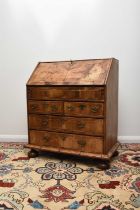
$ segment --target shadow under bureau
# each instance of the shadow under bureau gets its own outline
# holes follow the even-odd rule
[[[38,150],[42,150],[88,157],[101,159],[97,167],[104,169],[109,168],[109,162],[112,156],[117,155],[117,148],[119,144],[117,141],[118,119],[118,60],[112,58],[107,59],[97,59],[83,60],[67,61],[45,62],[39,62],[27,83],[27,99],[28,121],[28,133],[29,141],[26,146],[32,150],[28,153],[29,157],[36,157],[38,154]]]

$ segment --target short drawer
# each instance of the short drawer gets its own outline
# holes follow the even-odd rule
[[[63,114],[63,102],[61,101],[37,101],[29,100],[28,103],[28,112],[30,113],[45,114]]]
[[[103,119],[84,118],[68,117],[62,117],[42,115],[36,115],[30,114],[29,117],[29,127],[30,129],[47,130],[58,131],[62,132],[75,133],[81,133],[89,135],[103,135],[103,121],[104,123]]]
[[[101,137],[86,136],[71,134],[60,133],[54,132],[42,131],[38,131],[30,130],[29,132],[30,140],[30,144],[36,145],[40,146],[53,147],[59,148],[60,151],[65,149],[68,150],[80,152],[85,152],[89,153],[102,154],[103,152],[103,138]]]
[[[63,99],[80,100],[104,100],[104,88],[102,87],[72,87],[74,86],[68,87],[59,87],[61,86],[55,87],[31,87],[27,86],[27,95],[28,99],[43,100],[59,100]]]
[[[95,117],[103,117],[104,115],[104,105],[103,103],[89,102],[64,102],[64,114],[67,115],[78,116]]]

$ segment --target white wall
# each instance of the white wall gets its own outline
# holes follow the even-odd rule
[[[119,111],[119,136],[130,136],[129,139],[140,139],[140,51],[140,0],[48,0],[0,0],[0,135],[27,135],[26,108],[26,101],[25,86],[26,82],[38,61],[81,59],[108,57],[114,57],[120,60]]]

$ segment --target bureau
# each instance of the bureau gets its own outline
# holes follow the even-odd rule
[[[36,157],[39,150],[42,150],[88,157],[99,159],[102,161],[97,166],[104,169],[109,168],[109,163],[112,156],[117,155],[117,148],[119,144],[117,140],[118,118],[118,60],[113,58],[109,58],[107,59],[97,59],[81,60],[67,61],[45,62],[39,62],[29,79],[27,83],[27,102],[28,124],[28,144],[25,146],[31,149],[28,154],[29,157]]]

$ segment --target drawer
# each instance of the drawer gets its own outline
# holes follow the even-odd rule
[[[102,87],[72,87],[74,86],[68,87],[59,87],[61,86],[55,87],[29,87],[28,85],[27,90],[27,95],[28,99],[43,100],[58,100],[62,99],[83,100],[104,100],[104,88]]]
[[[63,114],[63,102],[61,101],[35,101],[29,100],[28,103],[28,112],[30,113],[45,114]]]
[[[54,132],[42,131],[38,131],[30,130],[29,132],[30,140],[30,144],[42,146],[59,148],[60,151],[64,149],[74,151],[81,152],[94,153],[99,154],[103,153],[103,138],[100,137],[86,136],[71,134],[60,133]]]
[[[60,135],[54,132],[52,133],[53,132],[41,131],[35,131],[30,130],[29,133],[30,140],[30,144],[41,146],[48,146],[55,147],[59,148],[60,146],[60,142],[62,139]]]
[[[60,145],[62,149],[73,150],[82,152],[93,153],[100,154],[98,153],[103,153],[103,138],[100,137],[86,136],[71,134],[63,134],[63,138],[61,142],[61,145]]]
[[[103,135],[103,119],[84,118],[68,117],[46,116],[48,115],[36,115],[30,114],[29,117],[29,127],[30,129],[47,130],[54,130],[62,132],[75,133],[81,133],[89,135]]]
[[[104,105],[103,103],[87,102],[64,102],[64,114],[67,115],[78,116],[95,117],[103,117],[104,113]]]

